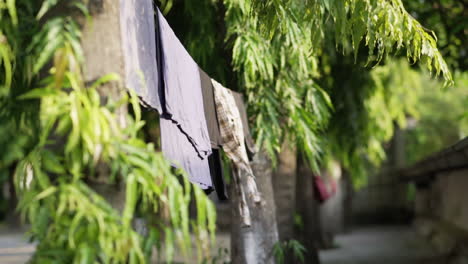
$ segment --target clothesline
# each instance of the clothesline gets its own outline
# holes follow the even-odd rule
[[[220,200],[227,199],[223,176],[219,148],[221,147],[236,171],[233,175],[241,202],[239,208],[244,226],[250,226],[250,217],[246,199],[250,199],[255,203],[259,204],[261,200],[246,150],[255,152],[255,145],[250,135],[244,103],[241,95],[226,88],[208,76],[196,63],[181,43],[160,11],[153,6],[152,0],[121,0],[120,19],[125,72],[125,85],[136,92],[144,105],[158,111],[160,115],[161,143],[163,155],[171,162],[172,166],[185,169],[189,176],[189,180],[208,192],[215,190]],[[242,186],[241,182],[246,182],[246,186]],[[239,177],[246,177],[243,181]]]

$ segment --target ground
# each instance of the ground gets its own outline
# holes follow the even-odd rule
[[[444,261],[434,255],[434,251],[422,238],[418,237],[410,227],[401,227],[376,226],[372,227],[360,228],[354,230],[348,234],[338,236],[336,240],[337,249],[322,251],[320,254],[322,264],[444,264]],[[13,231],[4,228],[0,230],[0,264],[21,264],[25,263],[34,250],[34,246],[28,243],[22,231]],[[223,248],[229,248],[229,243],[227,234],[223,234],[217,242]],[[197,263],[194,259],[191,263]]]
[[[415,234],[411,227],[401,226],[396,227],[380,226],[360,228],[354,230],[348,234],[338,236],[336,239],[336,249],[322,251],[320,254],[322,264],[444,264],[443,258],[437,257],[430,245],[425,242],[422,238]]]
[[[0,264],[22,264],[27,262],[27,261],[34,251],[34,245],[28,243],[26,238],[24,234],[24,230],[14,229],[16,230],[11,230],[7,228],[2,226],[0,229]]]

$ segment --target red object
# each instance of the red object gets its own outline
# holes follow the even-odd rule
[[[336,189],[336,184],[333,184],[332,189],[331,191],[328,190],[327,185],[321,177],[315,174],[314,179],[314,185],[313,183],[314,193],[315,198],[318,202],[322,203],[329,199],[335,193]]]

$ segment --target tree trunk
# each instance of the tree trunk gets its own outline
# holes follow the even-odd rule
[[[343,232],[348,232],[350,231],[353,220],[352,219],[352,202],[354,189],[351,177],[348,171],[344,170],[343,171],[343,186],[344,192],[343,211],[344,209],[343,216]]]
[[[18,198],[16,191],[16,189],[14,183],[14,176],[16,164],[9,169],[9,175],[8,182],[6,183],[8,186],[8,193],[9,193],[7,201],[7,205],[5,213],[6,215],[5,219],[9,229],[12,229],[21,228],[22,224],[22,222],[19,214],[17,210]]]
[[[296,228],[296,237],[304,246],[306,250],[305,259],[305,263],[310,264],[316,264],[320,263],[316,244],[316,240],[320,233],[318,202],[314,199],[313,178],[313,173],[301,159],[299,159],[298,164],[296,200],[296,211],[300,216],[302,221],[302,225]]]
[[[92,18],[91,22],[80,18],[83,24],[82,37],[82,46],[85,58],[84,65],[84,78],[86,83],[90,83],[109,73],[117,73],[123,80],[124,76],[124,65],[120,25],[120,1],[110,0],[89,0],[88,7]],[[109,168],[105,163],[98,165],[98,179],[89,182],[91,187],[102,196],[116,209],[122,210],[125,202],[125,190],[120,186],[112,185],[108,183]],[[105,84],[99,89],[103,102],[109,99],[118,100],[125,92],[124,87],[121,82],[114,81]],[[127,106],[123,106],[118,109],[117,119],[120,125],[124,128],[127,111]]]
[[[276,219],[276,213],[272,183],[272,174],[271,163],[264,153],[258,153],[253,159],[252,166],[259,190],[263,200],[261,205],[256,205],[248,198],[248,205],[250,212],[252,223],[250,227],[242,227],[238,209],[240,200],[234,191],[231,196],[233,221],[231,225],[232,230],[231,235],[231,262],[237,264],[272,264],[276,263],[273,253],[273,247],[278,241],[278,235]],[[243,180],[241,184],[246,187],[245,177],[241,174]]]
[[[120,5],[119,1],[111,0],[90,0],[88,4],[89,10],[92,16],[92,20],[89,24],[88,20],[84,25],[82,33],[82,45],[85,57],[84,70],[84,77],[87,82],[92,82],[109,73],[117,73],[123,80],[124,76],[124,65],[120,25]],[[122,83],[118,82],[108,82],[99,89],[103,97],[117,99],[125,92]],[[122,122],[125,115],[121,113],[118,120]],[[122,107],[121,110],[125,111],[126,107]]]
[[[273,186],[276,209],[276,214],[280,241],[286,241],[292,239],[294,236],[294,219],[296,195],[296,184],[297,160],[296,149],[287,141],[285,141],[279,155],[279,162],[277,170],[273,174]]]

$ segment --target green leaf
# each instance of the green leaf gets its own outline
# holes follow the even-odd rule
[[[60,1],[58,0],[44,0],[38,13],[37,14],[36,19],[40,19],[53,7]]]
[[[92,84],[89,88],[92,90],[94,90],[106,83],[114,81],[120,81],[121,79],[119,75],[115,73],[109,73],[111,74],[107,74],[101,77]]]
[[[40,98],[50,96],[58,95],[59,93],[60,92],[56,89],[50,88],[51,87],[48,87],[44,88],[36,88],[29,91],[17,97],[20,100],[39,99]]]
[[[13,0],[6,0],[6,3],[13,25],[17,26],[16,25],[18,24],[18,20],[15,3],[17,1]]]
[[[137,182],[136,181],[135,175],[131,174],[127,176],[126,185],[126,192],[125,207],[123,213],[123,223],[126,227],[130,226],[136,207],[136,203],[138,194]]]
[[[0,58],[1,56],[0,65],[2,61],[3,63],[5,75],[4,78],[5,81],[4,84],[8,91],[9,90],[12,83],[13,74],[12,69],[11,52],[7,44],[1,43],[0,41]],[[2,35],[0,30],[0,39],[4,39],[4,35]]]
[[[51,186],[49,187],[37,195],[35,198],[36,201],[44,199],[53,194],[56,192],[57,192],[57,188],[53,186]]]

